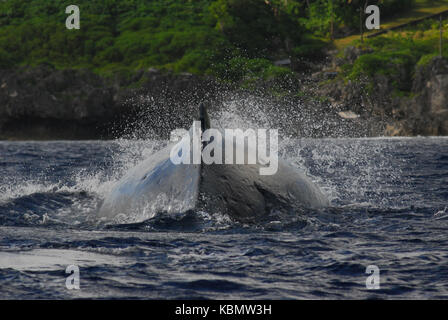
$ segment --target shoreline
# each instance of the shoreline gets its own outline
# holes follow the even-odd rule
[[[168,137],[172,129],[189,127],[195,117],[198,103],[206,101],[213,107],[212,117],[235,103],[234,112],[239,113],[242,118],[250,118],[254,112],[263,113],[269,120],[269,125],[280,130],[286,136],[308,138],[317,138],[402,136],[407,137],[448,135],[448,112],[446,104],[448,97],[444,79],[448,77],[448,59],[435,59],[427,66],[420,69],[414,85],[416,92],[412,98],[405,97],[399,98],[390,95],[392,90],[386,77],[376,79],[379,89],[370,94],[363,92],[363,84],[358,82],[346,83],[340,78],[327,79],[327,66],[315,65],[320,72],[297,74],[291,83],[280,91],[273,91],[277,84],[262,79],[249,89],[222,83],[214,78],[183,73],[179,74],[153,69],[136,71],[131,80],[122,78],[106,79],[86,69],[59,70],[47,65],[9,70],[0,70],[0,140],[62,140],[112,140],[123,137],[144,138],[150,136]]]

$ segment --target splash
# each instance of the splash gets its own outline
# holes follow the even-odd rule
[[[393,191],[394,186],[390,179],[400,181],[402,174],[402,167],[408,164],[405,160],[389,156],[396,145],[406,140],[394,139],[390,140],[366,139],[325,139],[297,138],[303,133],[317,132],[325,135],[334,124],[330,118],[315,119],[319,116],[310,112],[313,106],[290,101],[268,99],[262,96],[223,93],[220,102],[212,106],[210,111],[212,126],[217,128],[264,129],[279,129],[280,137],[279,156],[308,175],[336,206],[393,207],[407,206],[406,198],[392,199],[387,195]],[[95,221],[99,206],[116,183],[130,170],[167,145],[168,141],[155,135],[153,130],[148,129],[157,121],[152,118],[156,109],[154,106],[148,113],[143,112],[137,129],[112,142],[99,142],[81,143],[82,148],[75,150],[78,146],[72,143],[58,143],[55,151],[51,150],[54,144],[42,144],[43,150],[32,159],[20,160],[11,166],[10,170],[3,174],[4,178],[0,185],[0,212],[25,213],[47,223],[57,221],[69,224],[81,224],[87,221]],[[37,167],[31,170],[41,170],[41,174],[31,176],[23,172],[20,161],[28,161]],[[157,125],[171,128],[174,124],[179,128],[183,125],[189,123],[189,119],[175,119],[170,125],[165,117],[165,121]],[[147,97],[139,100],[143,110],[146,105],[163,103]],[[356,131],[356,126],[351,128],[350,122],[344,122],[343,132]],[[155,217],[150,207],[141,214],[149,218]],[[190,105],[184,109],[193,117],[193,106]],[[88,149],[98,153],[90,159]],[[56,174],[60,169],[60,165],[64,167],[63,174]],[[59,158],[61,154],[69,160]],[[339,135],[338,128],[333,134]],[[34,201],[36,206],[28,205]],[[141,135],[146,130],[148,135]],[[116,221],[117,225],[124,221]]]

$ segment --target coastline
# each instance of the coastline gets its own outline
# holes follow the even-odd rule
[[[172,129],[189,127],[195,116],[198,103],[206,99],[215,112],[225,109],[231,104],[235,104],[241,116],[252,116],[256,112],[261,112],[270,118],[269,125],[280,129],[286,136],[306,138],[330,138],[398,136],[448,136],[448,60],[436,58],[427,65],[418,69],[414,80],[412,97],[395,97],[390,79],[379,75],[373,82],[373,90],[364,90],[369,83],[347,82],[337,77],[329,79],[325,66],[316,66],[321,71],[313,73],[295,74],[296,78],[280,91],[271,91],[277,85],[266,80],[259,80],[251,89],[223,83],[211,77],[149,69],[136,71],[131,77],[116,75],[112,78],[105,78],[85,69],[59,70],[45,64],[34,67],[25,67],[9,70],[0,70],[0,140],[109,140],[122,137],[143,138],[150,136],[168,137]]]

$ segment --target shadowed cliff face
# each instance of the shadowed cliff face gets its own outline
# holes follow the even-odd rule
[[[70,138],[68,132],[72,131],[76,135],[77,133],[86,138],[99,133],[96,127],[100,120],[109,120],[118,106],[113,99],[113,88],[107,86],[103,83],[102,79],[87,71],[80,70],[76,71],[67,70],[57,71],[47,66],[42,66],[35,68],[24,68],[13,71],[0,71],[0,116],[1,136],[22,138],[31,135],[37,139],[49,136]],[[96,105],[89,109],[88,105]]]
[[[448,135],[448,59],[434,58],[429,64],[422,66],[417,66],[413,76],[405,75],[405,71],[401,72],[394,76],[388,76],[376,73],[372,78],[360,79],[360,81],[350,81],[346,84],[342,79],[322,84],[318,90],[320,94],[328,96],[334,105],[344,109],[352,110],[360,114],[366,113],[371,116],[378,116],[385,119],[388,123],[383,134],[389,136]],[[398,96],[393,83],[401,83],[412,77],[409,96]]]
[[[407,112],[410,113],[414,111],[417,123],[417,125],[403,123],[405,130],[412,126],[421,127],[422,134],[443,135],[448,135],[448,60],[437,58],[429,64],[418,69],[415,76],[413,91],[418,93],[407,106]],[[419,122],[420,118],[424,123]],[[430,125],[425,126],[426,123]]]
[[[46,64],[34,68],[26,67],[15,70],[0,70],[0,139],[32,140],[87,139],[138,138],[159,137],[168,138],[171,131],[180,128],[188,128],[198,114],[197,106],[201,102],[207,102],[211,107],[210,113],[219,118],[219,111],[228,111],[239,115],[244,119],[262,119],[261,123],[254,124],[266,128],[278,128],[283,136],[308,137],[345,137],[376,136],[382,132],[382,125],[378,123],[378,119],[367,116],[357,119],[349,120],[341,118],[338,114],[339,110],[334,108],[326,101],[322,101],[297,95],[304,87],[300,81],[282,91],[289,92],[283,96],[270,93],[276,85],[268,81],[260,82],[253,91],[233,88],[206,77],[200,77],[189,74],[174,74],[153,69],[138,71],[128,76],[116,75],[112,78],[103,78],[87,70],[57,70]],[[303,79],[307,82],[308,76],[303,74]]]
[[[138,72],[129,77],[116,75],[113,79],[105,79],[87,70],[56,70],[50,66],[42,65],[37,67],[12,70],[0,70],[0,139],[84,139],[113,138],[128,130],[133,130],[132,125],[138,123],[143,105],[153,122],[163,123],[165,127],[159,128],[163,134],[190,121],[193,115],[187,106],[191,105],[207,92],[211,91],[212,82],[187,74],[177,75],[151,70]],[[156,103],[145,103],[134,98],[143,95],[151,97],[152,101],[163,102],[167,106],[163,109]],[[171,118],[170,122],[161,120]],[[180,101],[184,101],[184,106],[180,105]]]
[[[413,82],[411,97],[404,97],[400,99],[396,98],[396,104],[393,108],[395,122],[387,127],[386,132],[389,135],[430,135],[434,136],[441,135],[448,135],[448,60],[445,59],[435,58],[427,65],[419,67],[416,70]]]

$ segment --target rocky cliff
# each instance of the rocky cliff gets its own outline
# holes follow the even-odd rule
[[[448,60],[443,58],[435,58],[427,64],[415,67],[415,74],[411,77],[403,72],[393,76],[378,74],[370,78],[360,79],[356,81],[345,80],[341,78],[337,78],[331,81],[321,81],[317,90],[320,95],[328,96],[335,108],[351,110],[355,113],[368,117],[375,116],[379,117],[385,121],[384,136],[412,136],[421,135],[425,136],[438,135],[448,135]],[[411,89],[409,93],[404,95],[397,94],[394,84],[409,80],[411,79]],[[349,63],[362,53],[353,48],[347,52],[343,61],[334,61],[334,65]]]
[[[107,139],[126,136],[142,138],[154,135],[168,137],[172,129],[189,127],[197,113],[197,106],[200,101],[209,100],[215,108],[224,108],[223,99],[237,107],[231,112],[241,112],[244,117],[260,117],[256,113],[263,112],[270,120],[263,124],[273,128],[279,128],[284,136],[317,137],[351,137],[389,135],[448,135],[448,60],[436,58],[426,65],[417,68],[412,81],[412,93],[400,97],[394,90],[393,82],[398,80],[384,75],[375,75],[373,79],[357,81],[345,81],[332,72],[318,72],[312,76],[304,75],[287,90],[289,94],[282,96],[266,94],[272,84],[265,82],[254,92],[247,92],[219,84],[211,78],[194,76],[190,74],[175,74],[152,69],[139,71],[129,75],[116,75],[112,78],[101,77],[88,70],[58,70],[49,65],[8,70],[0,70],[0,139]],[[355,58],[359,51],[351,55],[347,54],[343,63]]]
[[[130,76],[116,76],[111,79],[101,77],[88,70],[57,70],[47,64],[32,68],[26,67],[13,70],[0,70],[0,139],[85,139],[112,138],[128,130],[134,124],[140,126],[139,119],[142,115],[141,106],[145,105],[145,118],[160,124],[159,131],[166,133],[172,128],[189,122],[193,117],[192,109],[194,104],[213,90],[213,81],[188,74],[175,75],[155,70],[140,71]],[[144,103],[136,99],[144,95],[149,100]],[[159,107],[162,100],[165,107]]]
[[[427,65],[419,67],[416,72],[413,83],[413,96],[400,99],[400,103],[394,113],[396,122],[389,126],[387,133],[394,135],[448,135],[448,59],[435,58]]]
[[[219,112],[229,109],[231,113],[238,113],[241,118],[261,122],[254,125],[279,129],[283,137],[326,137],[375,136],[383,131],[376,118],[366,117],[359,119],[345,119],[340,117],[327,101],[321,101],[305,96],[298,96],[297,92],[305,88],[300,81],[293,81],[281,95],[272,94],[271,90],[279,85],[266,80],[260,82],[255,89],[241,89],[218,83],[213,78],[200,77],[189,74],[174,74],[153,69],[139,71],[129,75],[116,75],[112,78],[103,78],[87,70],[57,70],[47,64],[36,67],[0,71],[0,139],[107,139],[119,137],[142,138],[155,135],[167,138],[172,130],[179,128],[188,128],[197,114],[197,106],[200,101],[210,102],[213,116],[219,119]]]

